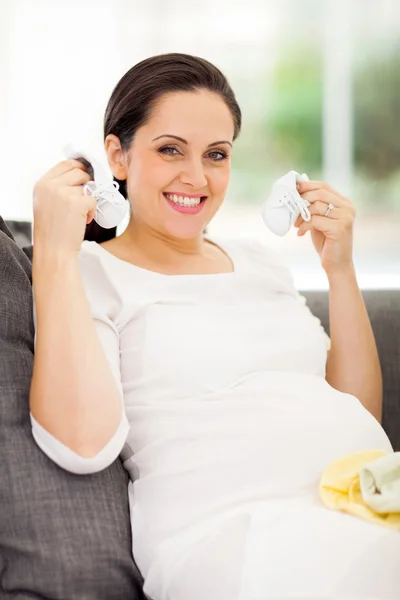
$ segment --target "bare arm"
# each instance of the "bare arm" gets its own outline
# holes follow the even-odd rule
[[[311,232],[312,240],[328,278],[330,286],[330,325],[332,345],[327,363],[326,379],[335,389],[355,395],[369,411],[379,420],[381,419],[382,401],[382,383],[380,367],[375,341],[361,292],[357,283],[352,257],[353,251],[353,228],[356,211],[350,199],[342,195],[325,182],[316,181],[298,183],[298,190],[302,197],[310,203],[309,209],[311,217],[310,222],[305,222],[299,217],[295,224],[299,227],[298,235],[303,236],[307,231]]]
[[[34,220],[34,251],[32,271],[33,287],[36,312],[36,343],[34,365],[30,393],[30,404],[34,437],[41,448],[59,465],[72,471],[83,473],[105,468],[116,458],[124,442],[123,435],[127,430],[126,418],[123,412],[122,397],[115,378],[112,373],[104,349],[114,342],[114,354],[118,352],[118,340],[111,323],[104,323],[106,335],[115,335],[102,342],[94,323],[83,283],[79,262],[79,255],[86,226],[93,218],[96,210],[96,199],[84,194],[83,185],[91,179],[80,161],[69,160],[58,163],[36,183],[33,196]]]
[[[352,394],[358,398],[369,412],[380,421],[382,412],[382,381],[380,365],[374,337],[361,292],[358,286],[354,269],[350,267],[345,271],[338,272],[334,275],[328,276],[330,285],[329,299],[330,311],[330,331],[332,344],[327,363],[326,379],[332,386],[340,391]]]
[[[33,267],[34,295],[37,321],[35,358],[30,395],[31,413],[38,423],[60,442],[81,456],[89,458],[101,451],[119,427],[122,419],[122,408],[121,395],[115,379],[112,374],[95,328],[81,278],[77,257],[47,258],[40,255],[40,248],[35,248]]]

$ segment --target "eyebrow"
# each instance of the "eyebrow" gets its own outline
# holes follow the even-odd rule
[[[178,136],[170,134],[163,134],[153,139],[152,141],[155,141],[161,138],[166,137],[175,139],[187,145],[188,144],[187,140],[184,139]],[[208,144],[207,148],[220,144],[229,144],[232,148],[232,143],[226,140],[219,140],[221,141],[217,141],[210,144]]]

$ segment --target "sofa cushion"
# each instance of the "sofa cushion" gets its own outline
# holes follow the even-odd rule
[[[0,471],[0,599],[105,600],[128,600],[142,599],[141,580],[132,558],[127,486],[127,475],[119,460],[104,471],[93,475],[81,477],[63,471],[48,459],[35,444],[32,436],[29,415],[29,391],[33,362],[33,343],[34,335],[32,313],[31,264],[27,256],[13,240],[10,232],[0,217],[0,446],[1,450]]]

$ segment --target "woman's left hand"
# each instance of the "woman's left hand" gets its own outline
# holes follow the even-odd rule
[[[356,211],[351,201],[337,192],[329,184],[319,181],[309,181],[297,183],[297,189],[302,198],[310,203],[309,210],[311,214],[311,221],[305,222],[300,215],[295,224],[298,229],[298,235],[303,236],[307,231],[311,231],[312,241],[320,257],[322,266],[328,275],[334,272],[342,270],[353,266],[353,227]],[[326,214],[331,204],[331,210]]]

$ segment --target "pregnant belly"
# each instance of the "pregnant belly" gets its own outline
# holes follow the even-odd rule
[[[309,599],[332,598],[340,600],[397,599],[399,590],[398,559],[400,548],[400,537],[397,533],[340,512],[331,511],[319,505],[318,501],[310,499],[287,508],[284,518],[273,521],[261,509],[254,511],[246,542],[246,560],[243,564],[243,586],[250,598],[305,598]]]
[[[330,511],[319,506],[309,498],[300,500],[251,504],[196,538],[191,531],[186,530],[162,544],[145,578],[145,589],[154,600],[168,598],[173,600],[268,600],[398,600],[398,558],[400,550],[400,538],[398,534],[344,514]]]
[[[147,571],[161,544],[187,531],[191,540],[214,528],[218,523],[256,503],[262,506],[262,513],[267,520],[270,513],[276,521],[276,510],[295,502],[316,502],[318,483],[322,472],[331,461],[356,450],[376,448],[392,450],[389,441],[382,428],[354,397],[336,391],[321,378],[307,375],[262,372],[252,375],[230,387],[205,397],[141,408],[136,406],[130,418],[133,425],[131,433],[132,444],[136,444],[132,470],[136,475],[131,502],[135,556],[141,569]]]

